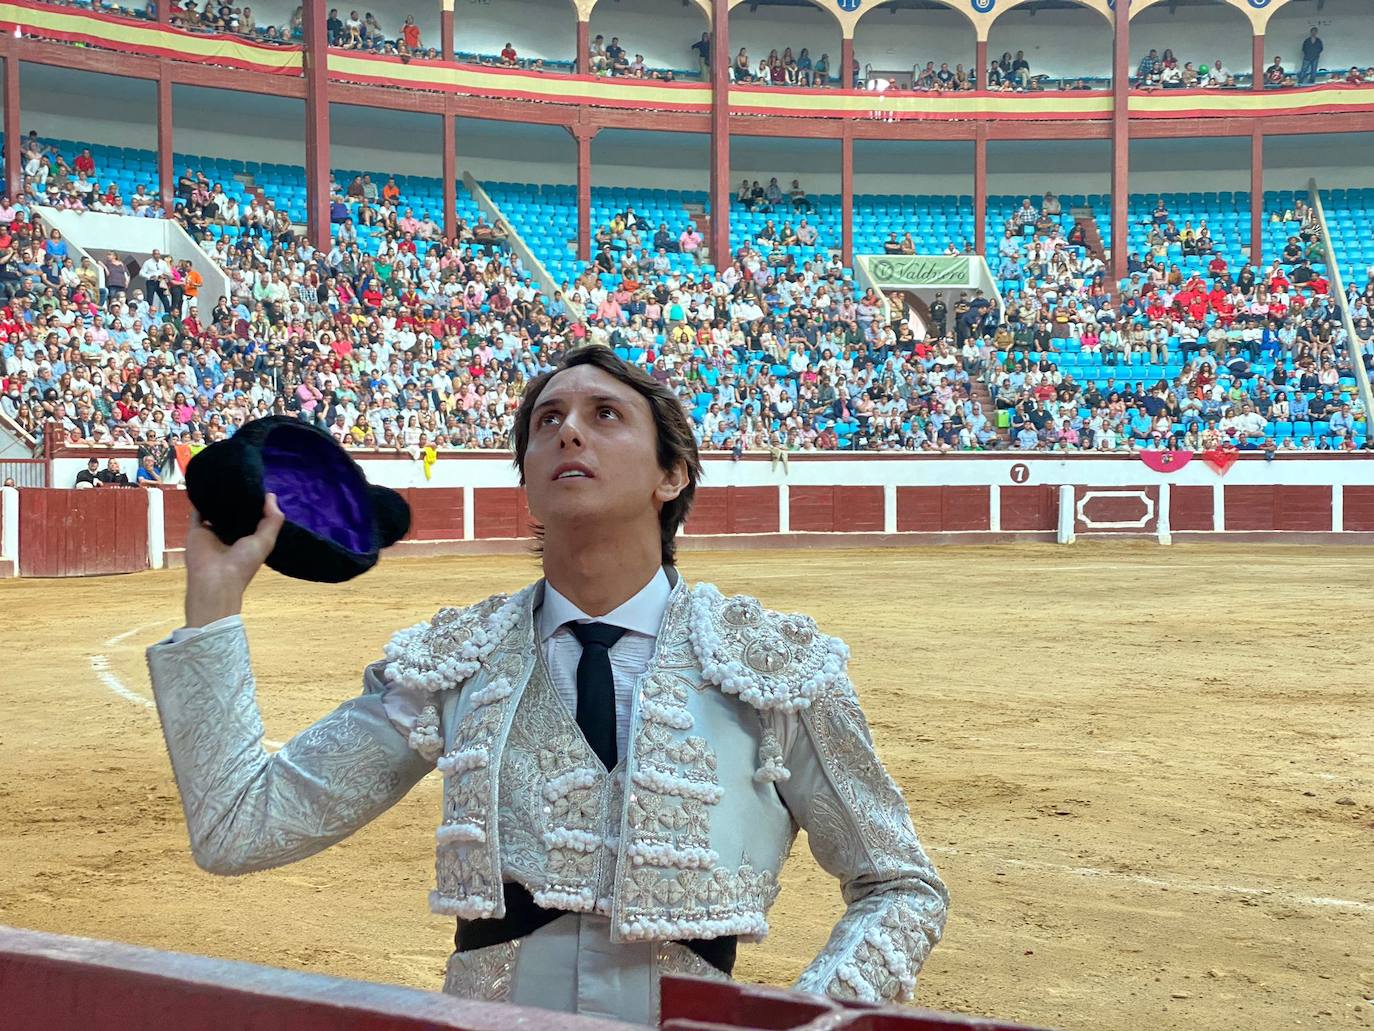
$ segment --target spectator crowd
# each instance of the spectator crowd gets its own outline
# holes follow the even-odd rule
[[[1351,356],[1371,355],[1374,277],[1348,292],[1359,339],[1346,340],[1330,285],[1312,264],[1318,224],[1306,208],[1276,215],[1294,220],[1291,242],[1268,268],[1233,267],[1210,247],[1208,231],[1155,210],[1148,251],[1131,255],[1129,279],[1113,284],[1078,222],[1066,227],[1055,195],[1023,202],[990,255],[1002,301],[974,292],[937,296],[926,312],[907,311],[855,286],[838,259],[786,246],[807,236],[811,201],[798,183],[741,184],[741,196],[777,215],[715,264],[666,262],[666,252],[693,255],[702,245],[696,226],[645,225],[630,209],[597,229],[597,257],[580,275],[544,292],[505,244],[503,226],[461,224],[452,238],[410,205],[392,177],[360,177],[332,189],[346,204],[328,252],[315,250],[267,197],[236,198],[188,168],[178,181],[176,214],[228,276],[228,295],[209,296],[195,271],[156,252],[136,267],[107,255],[103,287],[90,263],[74,263],[64,240],[32,221],[25,202],[0,204],[0,413],[37,438],[56,433],[65,443],[137,448],[133,481],[171,474],[176,463],[255,417],[285,413],[324,427],[348,447],[404,450],[418,459],[457,448],[506,448],[522,386],[572,347],[593,342],[614,348],[676,391],[692,414],[703,447],[727,451],[894,450],[949,452],[994,448],[1110,451],[1143,447],[1352,448],[1365,436],[1365,414],[1351,385]],[[85,154],[55,155],[31,135],[25,157],[50,167],[42,197],[84,175],[99,178]],[[1206,270],[1186,275],[1167,259],[1169,243],[1182,242]],[[1279,424],[1311,427],[1311,434],[1275,434]],[[373,230],[360,240],[355,214]]]

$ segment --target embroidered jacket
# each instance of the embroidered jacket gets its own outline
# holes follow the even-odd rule
[[[148,650],[154,688],[198,863],[215,873],[242,873],[301,859],[343,838],[390,806],[433,767],[444,775],[443,816],[437,832],[434,911],[467,919],[503,915],[502,881],[519,881],[546,907],[607,916],[616,941],[706,938],[732,934],[759,941],[794,834],[803,827],[819,864],[840,880],[847,911],[796,986],[804,990],[872,1001],[911,997],[920,967],[943,931],[947,893],[918,841],[900,792],[880,765],[846,669],[847,648],[803,616],[777,614],[747,596],[725,598],[710,584],[690,588],[678,579],[649,666],[635,687],[627,752],[614,772],[602,767],[554,690],[536,639],[534,614],[542,598],[542,584],[452,610],[394,635],[383,662],[367,667],[364,693],[296,737],[273,757],[264,752],[244,631],[234,627]]]

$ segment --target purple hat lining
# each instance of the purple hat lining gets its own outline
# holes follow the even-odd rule
[[[327,436],[304,428],[300,431],[281,425],[269,433],[261,448],[264,491],[276,494],[282,513],[292,523],[349,551],[360,554],[374,551],[372,517],[367,484],[342,450]]]

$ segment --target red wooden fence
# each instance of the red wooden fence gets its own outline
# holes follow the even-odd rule
[[[453,1028],[474,1031],[616,1031],[637,1025],[501,1004],[452,998],[435,993],[78,938],[0,927],[0,1028],[42,1028],[46,1031],[131,1031],[154,1028],[194,1031],[247,1028],[257,1031],[436,1031]],[[1032,1031],[1019,1025],[926,1010],[843,1003],[762,986],[664,976],[661,1027],[668,1031],[799,1031],[823,1027],[832,1031]]]
[[[57,577],[126,573],[148,568],[148,499],[143,488],[105,488],[81,490],[49,488],[30,488],[19,491],[20,557],[20,576]]]

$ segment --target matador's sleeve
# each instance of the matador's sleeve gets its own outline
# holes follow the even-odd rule
[[[822,951],[802,974],[795,987],[812,993],[876,1002],[912,997],[918,972],[944,930],[948,892],[920,844],[901,793],[876,756],[869,729],[847,673],[834,678],[796,717],[786,761],[791,776],[775,785],[798,823],[807,831],[810,847],[820,866],[839,879],[847,909]]]
[[[384,701],[387,690],[380,661],[365,669],[363,692],[300,733],[274,754],[265,750],[247,639],[240,619],[223,620],[187,639],[154,645],[146,652],[157,706],[186,818],[193,855],[198,865],[215,874],[242,874],[305,859],[353,833],[401,799],[434,765],[388,714]]]

